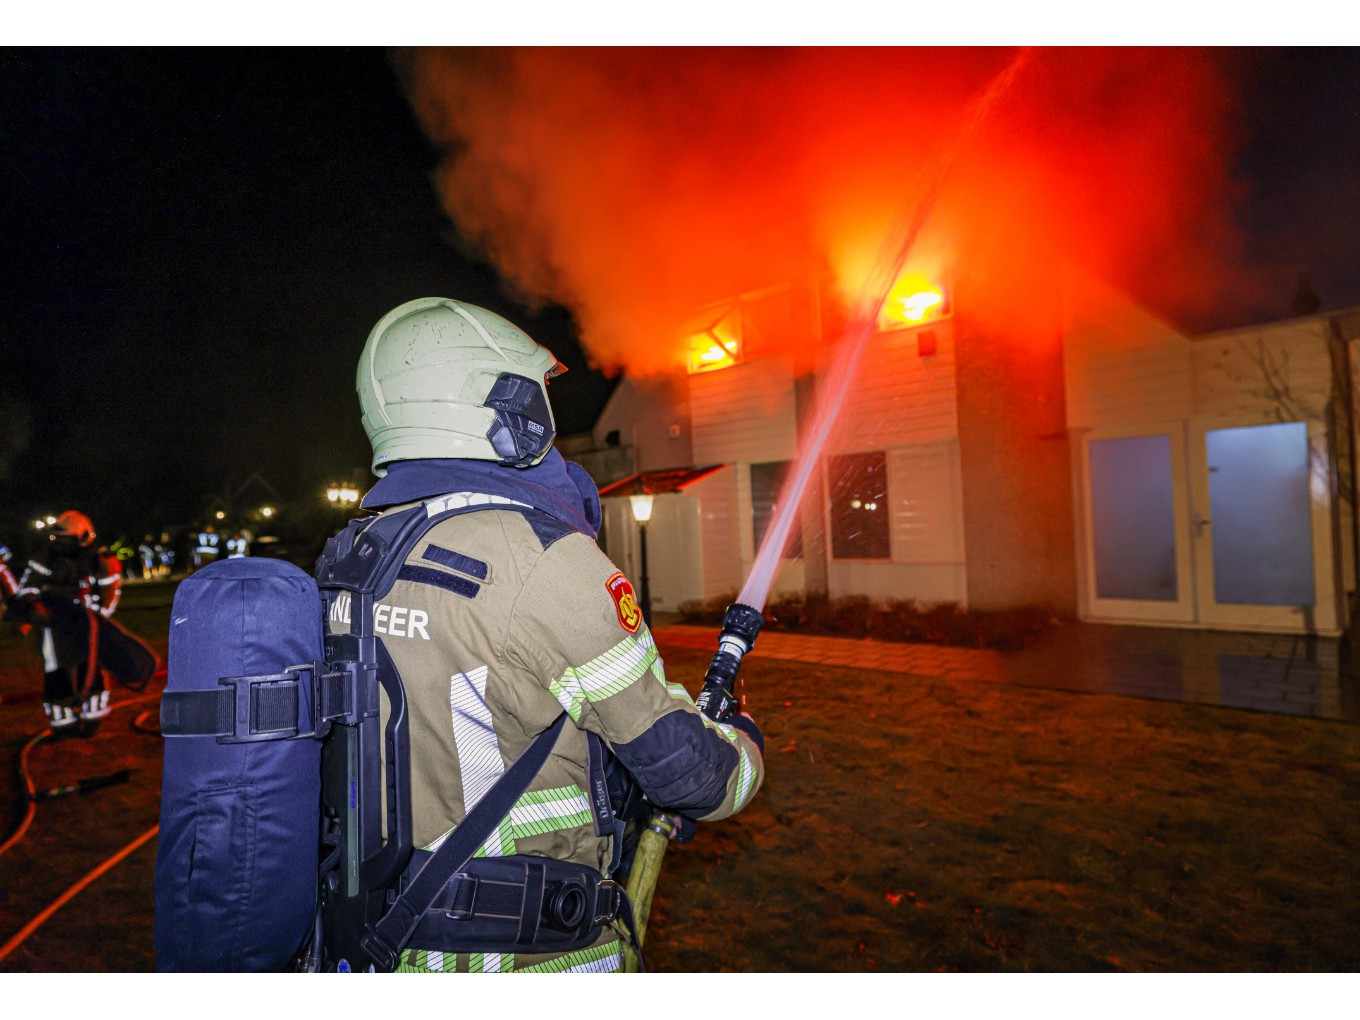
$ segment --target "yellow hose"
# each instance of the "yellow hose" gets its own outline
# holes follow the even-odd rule
[[[648,826],[640,836],[627,887],[628,894],[632,904],[638,946],[642,947],[653,898],[659,878],[661,866],[674,826],[670,816],[660,811],[654,811]],[[639,971],[639,959],[631,947],[625,946],[625,972],[634,973]]]

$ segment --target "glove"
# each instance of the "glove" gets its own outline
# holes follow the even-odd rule
[[[733,716],[728,720],[729,724],[738,729],[750,738],[763,756],[764,752],[764,744],[763,735],[752,717],[744,712]]]
[[[686,844],[692,840],[697,831],[697,822],[684,815],[677,814],[671,816],[673,827],[670,841],[679,844]]]

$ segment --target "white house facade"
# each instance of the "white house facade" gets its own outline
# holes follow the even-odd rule
[[[1088,621],[1333,635],[1344,629],[1356,580],[1354,358],[1360,311],[1300,318],[1205,336],[1189,336],[1117,294],[1065,317],[1061,329],[1013,338],[970,321],[966,301],[948,300],[934,316],[876,331],[818,464],[772,590],[954,604],[975,611],[1040,606]],[[838,337],[813,286],[776,288],[705,311],[716,362],[664,378],[622,379],[591,435],[596,450],[613,449],[612,467],[600,475],[606,522],[601,542],[626,572],[640,577],[642,534],[624,497],[645,488],[655,493],[653,519],[647,524],[648,582],[654,611],[734,595],[749,572],[810,416]]]

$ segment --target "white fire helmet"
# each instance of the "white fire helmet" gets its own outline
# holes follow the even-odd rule
[[[508,320],[483,308],[446,298],[430,297],[407,302],[387,313],[371,330],[358,366],[356,381],[364,428],[373,449],[372,470],[381,478],[391,462],[416,459],[457,458],[494,461],[517,468],[536,465],[549,451],[557,432],[546,390],[547,380],[567,370],[554,356]]]

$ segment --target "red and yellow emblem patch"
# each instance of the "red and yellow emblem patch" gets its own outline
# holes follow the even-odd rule
[[[624,630],[631,634],[637,632],[643,621],[642,613],[633,586],[621,572],[615,572],[605,581],[605,586],[614,602],[618,619]]]

